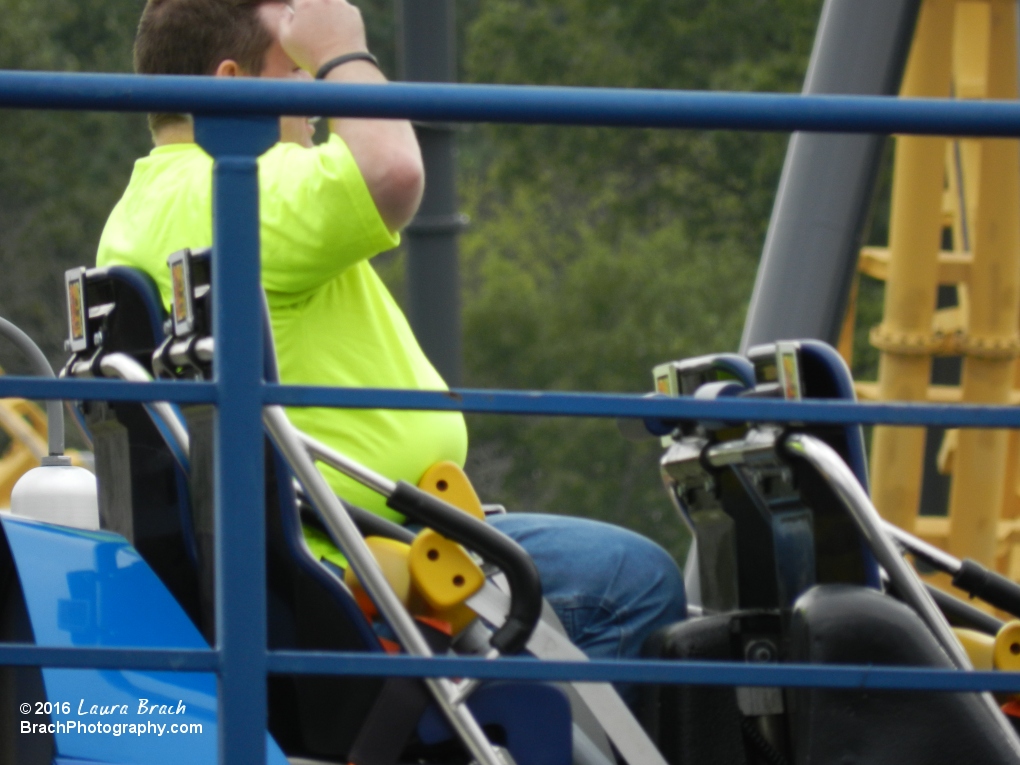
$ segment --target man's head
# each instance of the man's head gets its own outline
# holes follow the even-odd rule
[[[284,76],[285,62],[277,60],[285,55],[279,47],[277,30],[279,13],[289,11],[281,0],[148,0],[140,20],[134,48],[134,68],[138,74]],[[151,114],[149,120],[154,134],[166,126],[187,122],[187,116],[178,114]]]

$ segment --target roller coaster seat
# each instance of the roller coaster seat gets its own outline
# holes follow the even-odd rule
[[[195,623],[199,621],[197,554],[191,529],[187,477],[141,403],[86,401],[79,404],[80,416],[92,439],[99,490],[100,527],[121,534],[138,550]],[[98,365],[103,354],[125,353],[151,372],[151,350],[164,341],[166,316],[155,282],[145,273],[124,266],[99,269],[76,268],[66,274],[68,288],[81,291],[82,330],[76,340],[79,344],[61,374],[73,374],[72,365],[88,367],[87,375],[102,376]]]
[[[837,451],[866,489],[863,440],[858,426],[763,425],[675,422],[662,463],[663,476],[674,503],[696,539],[702,601],[706,615],[661,630],[648,641],[646,654],[662,658],[739,661],[953,667],[947,655],[914,611],[881,590],[876,564],[849,514],[822,476],[804,460],[777,457],[781,450],[770,447],[795,431],[815,435]],[[863,763],[1020,763],[1016,740],[978,694],[874,693],[820,689],[649,687],[644,698],[643,720],[670,763],[710,762],[737,765],[832,762]],[[852,380],[844,363],[829,345],[807,340],[754,348],[748,353],[754,381],[715,374],[723,365],[708,357],[655,368],[666,381],[658,390],[703,397],[853,398]],[[723,467],[708,469],[707,450],[714,446],[746,451],[747,458],[730,457]]]
[[[361,762],[384,762],[397,756],[430,702],[418,680],[274,675],[269,678],[269,729],[289,756]],[[341,574],[316,560],[304,542],[290,470],[271,442],[265,441],[268,648],[337,651],[382,651],[382,645],[342,581]],[[570,760],[570,709],[561,692],[550,686],[495,684],[480,689],[469,703],[481,721],[511,748],[520,765],[566,765]],[[210,644],[214,639],[213,407],[201,405],[182,407],[190,439],[188,493],[178,493],[177,531],[195,553],[188,562],[194,574],[192,589],[178,599],[198,605],[190,615]],[[111,329],[102,338],[117,337],[118,321],[137,323],[139,313],[161,317],[161,303],[145,277],[133,281],[139,293],[103,314]],[[147,350],[156,372],[166,377],[202,379],[211,375],[211,364],[200,362],[192,351],[185,366],[175,366],[168,355],[175,339],[171,317],[161,347],[154,343]],[[208,250],[188,255],[188,266],[195,268],[194,311],[206,330],[211,329]],[[418,735],[418,755],[426,756],[451,733],[442,719],[429,712]],[[265,331],[265,380],[278,381],[268,319]],[[122,456],[104,462],[112,473],[125,468]],[[96,294],[89,281],[105,278],[90,270],[86,275],[86,295]],[[166,443],[161,439],[152,447],[172,463]],[[437,632],[435,649],[443,652],[449,639]],[[153,427],[143,409],[134,425]],[[512,708],[496,700],[503,697],[519,700]],[[133,503],[136,514],[144,514],[144,505]],[[120,351],[123,346],[105,347],[100,352]]]

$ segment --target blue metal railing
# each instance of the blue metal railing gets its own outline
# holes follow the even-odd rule
[[[359,675],[456,676],[469,677],[889,689],[1020,691],[1020,675],[939,670],[645,661],[575,663],[331,654],[266,651],[264,527],[250,518],[264,511],[261,450],[248,448],[261,440],[261,407],[267,403],[384,408],[449,409],[478,412],[601,417],[638,416],[942,426],[947,427],[1020,427],[1020,408],[814,402],[650,400],[639,396],[499,391],[438,392],[336,389],[267,385],[261,381],[256,157],[276,140],[277,114],[408,118],[432,121],[481,121],[697,129],[796,130],[1020,137],[1020,103],[853,97],[449,85],[350,85],[194,78],[0,72],[0,108],[189,112],[196,114],[196,139],[214,158],[214,273],[217,380],[193,385],[0,378],[0,397],[209,402],[217,405],[216,475],[217,647],[208,651],[56,648],[0,645],[0,664],[212,671],[219,676],[220,761],[232,765],[265,762],[266,672]]]
[[[852,96],[806,96],[782,94],[557,87],[422,84],[363,85],[181,77],[5,72],[0,79],[0,108],[183,112],[213,114],[292,115],[405,118],[424,121],[483,122],[661,128],[926,134],[1012,137],[1020,135],[1020,103],[1013,101],[963,101]]]
[[[301,407],[311,406],[461,411],[476,413],[557,416],[708,419],[739,421],[793,421],[810,423],[987,428],[1020,428],[1020,408],[986,405],[889,403],[855,403],[844,401],[794,401],[737,399],[721,401],[651,398],[630,394],[549,392],[520,390],[459,389],[448,392],[376,389],[343,389],[308,386],[265,385],[262,392],[263,403]],[[154,382],[142,387],[137,384],[112,380],[46,380],[8,376],[0,377],[0,396],[43,399],[48,396],[87,400],[114,400],[133,401],[172,400],[182,403],[216,403],[218,390],[213,383],[191,383],[183,393],[176,383]]]

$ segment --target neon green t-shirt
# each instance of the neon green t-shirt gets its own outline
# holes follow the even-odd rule
[[[384,225],[350,151],[340,137],[332,134],[328,142],[311,149],[280,142],[259,159],[262,279],[269,303],[281,381],[290,384],[444,390],[447,386],[421,350],[405,318],[368,259],[400,242]],[[110,216],[100,240],[97,266],[126,265],[146,271],[155,279],[167,308],[170,304],[171,284],[166,258],[184,247],[199,248],[211,245],[211,158],[194,143],[163,145],[136,162],[129,185]],[[389,478],[416,483],[427,468],[441,459],[464,464],[468,436],[461,413],[293,408],[287,411],[295,426]],[[324,466],[323,471],[335,491],[349,501],[390,518],[397,517],[378,495]],[[318,552],[325,552],[317,539],[308,539]]]

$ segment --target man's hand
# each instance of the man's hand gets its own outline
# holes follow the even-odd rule
[[[282,47],[295,63],[314,75],[323,64],[336,57],[358,51],[368,51],[364,25],[359,9],[344,0],[294,0],[292,13],[282,14],[279,38]]]
[[[383,221],[392,232],[403,228],[415,215],[423,193],[424,174],[420,150],[412,127],[408,121],[345,118],[330,120],[330,128],[346,142],[356,162]],[[294,0],[293,11],[281,15],[278,41],[297,66],[312,74],[333,58],[358,51],[367,51],[365,31],[360,11],[345,0]],[[326,81],[357,83],[385,83],[386,79],[378,68],[366,61],[352,61],[329,71]]]

